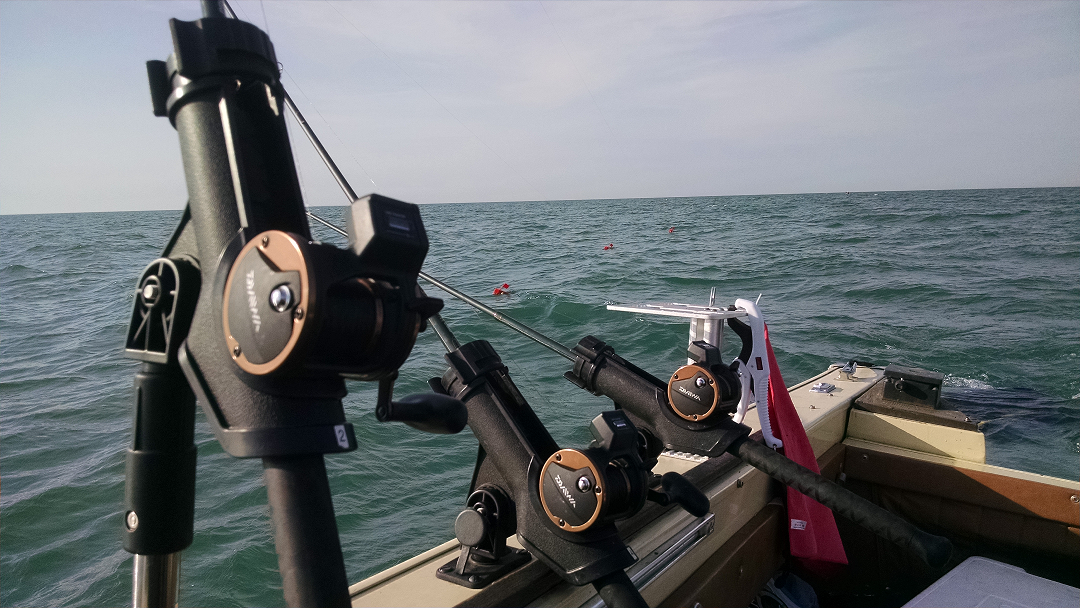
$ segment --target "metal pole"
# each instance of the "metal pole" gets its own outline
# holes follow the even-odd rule
[[[292,100],[288,92],[282,87],[285,103],[287,107],[297,121],[309,140],[313,145],[321,158],[333,175],[335,179],[349,200],[350,203],[357,200],[357,196],[339,169]]]
[[[147,555],[137,554],[134,558],[133,581],[133,608],[174,608],[178,603],[178,594],[181,552],[162,555]]]

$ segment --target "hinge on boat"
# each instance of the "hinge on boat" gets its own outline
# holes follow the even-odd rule
[[[517,529],[513,503],[497,486],[485,484],[476,489],[469,497],[466,509],[459,514],[455,522],[455,534],[461,545],[461,551],[458,557],[438,568],[436,572],[437,578],[474,589],[482,588],[531,559],[527,551],[506,546],[506,537]]]

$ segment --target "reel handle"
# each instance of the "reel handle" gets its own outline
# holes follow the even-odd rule
[[[400,400],[390,402],[388,407],[376,407],[376,417],[381,422],[395,421],[404,423],[418,430],[435,434],[456,434],[464,428],[468,421],[468,411],[461,401],[445,395],[428,393],[409,395]]]
[[[653,490],[649,491],[648,499],[663,506],[673,503],[677,504],[689,513],[697,517],[701,517],[709,513],[711,506],[707,497],[696,487],[681,475],[675,472],[668,472],[663,475],[662,482],[663,493]]]
[[[375,411],[377,420],[384,422],[396,421],[403,422],[416,429],[433,434],[456,434],[464,428],[468,421],[468,410],[463,402],[444,393],[411,394],[398,401],[392,401],[393,384],[399,374],[395,371],[380,379],[377,403]]]

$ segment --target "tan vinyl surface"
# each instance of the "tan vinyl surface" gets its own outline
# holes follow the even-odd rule
[[[978,463],[985,463],[985,436],[980,432],[943,426],[854,409],[849,414],[847,437],[906,449],[922,453]]]

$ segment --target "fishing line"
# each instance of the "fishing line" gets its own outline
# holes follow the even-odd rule
[[[346,16],[327,0],[323,0],[388,60],[404,74],[419,88],[423,91],[434,101],[466,131],[501,161],[510,171],[527,184],[541,199],[545,198],[542,192],[523,174],[513,168],[505,159],[466,125],[437,98],[421,84],[408,72],[403,68],[387,53],[360,29]]]
[[[330,169],[339,185],[345,192],[351,203],[357,197],[316,136],[282,84],[282,89],[286,106],[316,149],[320,156]],[[281,70],[293,83],[320,117],[334,136],[349,153],[354,162],[377,189],[376,184],[362,164],[358,161],[349,148],[321,113],[316,105],[306,95],[303,90],[283,66],[279,63]],[[221,0],[234,19],[237,18],[237,14],[227,0]]]
[[[265,26],[268,37],[270,34],[267,17],[266,15],[264,1],[260,0],[260,6],[262,13],[264,21],[264,26]]]
[[[282,71],[290,80],[300,92],[312,109],[317,113],[334,136],[345,149],[355,163],[361,170],[367,178],[376,188],[378,187],[364,166],[358,160],[352,152],[350,147],[343,141],[333,128],[331,124],[327,121],[318,108],[307,95],[287,70],[283,66]],[[294,110],[295,105],[286,92],[286,100],[287,104],[292,104],[293,116],[298,122],[303,119],[298,117],[298,110]]]

